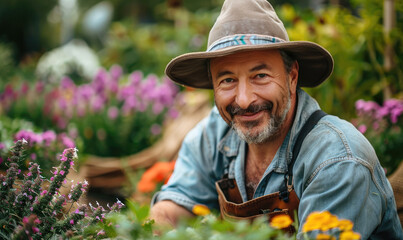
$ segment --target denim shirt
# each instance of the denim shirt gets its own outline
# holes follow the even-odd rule
[[[361,234],[362,239],[403,239],[402,228],[397,213],[393,191],[377,158],[375,151],[367,140],[352,124],[335,116],[328,115],[321,119],[311,132],[305,138],[293,169],[295,191],[300,200],[298,215],[300,225],[300,231],[308,215],[315,211],[328,211],[340,219],[350,219],[354,224],[354,231]],[[221,179],[225,172],[235,177],[244,202],[247,198],[244,176],[245,154],[247,145],[221,117],[215,106],[208,117],[203,120],[192,130],[187,135],[181,147],[174,171],[169,181],[154,196],[151,204],[161,200],[170,200],[182,206],[191,211],[195,204],[202,204],[219,211],[218,196],[215,187],[215,182]],[[254,194],[254,198],[279,191],[284,179],[284,174],[291,159],[292,149],[301,128],[312,113],[319,108],[318,103],[302,90],[298,88],[298,104],[294,122],[285,139],[260,181]],[[298,238],[302,238],[302,234],[298,233]]]

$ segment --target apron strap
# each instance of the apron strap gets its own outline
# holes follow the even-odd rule
[[[283,185],[280,190],[280,197],[283,201],[288,202],[289,198],[289,193],[293,188],[293,167],[300,150],[303,142],[305,138],[308,134],[315,126],[319,120],[323,117],[327,115],[325,112],[319,109],[312,113],[302,128],[299,133],[292,152],[292,157],[291,161],[288,166],[288,171],[284,176],[285,180]]]

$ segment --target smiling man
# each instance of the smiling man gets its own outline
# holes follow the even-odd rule
[[[287,214],[294,218],[294,211],[300,223],[304,223],[309,214],[316,211],[327,211],[341,218],[351,220],[354,224],[354,231],[359,232],[363,239],[403,239],[402,229],[397,214],[393,192],[371,145],[351,124],[335,116],[327,115],[320,109],[319,104],[300,87],[316,87],[328,78],[333,68],[333,60],[329,52],[315,43],[304,41],[289,41],[287,32],[270,4],[264,0],[225,0],[221,13],[210,32],[207,51],[184,54],[172,60],[166,68],[167,75],[176,83],[197,88],[214,89],[215,106],[208,117],[198,124],[185,138],[177,160],[174,172],[168,183],[152,199],[151,217],[158,223],[176,225],[179,219],[193,216],[192,209],[199,204],[221,212],[221,217],[229,219],[251,219],[264,215],[269,218],[278,214]],[[298,238],[303,238],[299,232]]]

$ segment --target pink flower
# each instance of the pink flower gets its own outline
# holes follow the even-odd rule
[[[71,223],[73,226],[74,222],[74,219],[71,219],[70,221],[70,225]]]
[[[129,77],[130,85],[134,86],[138,86],[141,81],[143,77],[143,76],[142,72],[138,71],[136,71],[132,73]]]
[[[45,143],[46,146],[48,146],[57,139],[55,138],[57,137],[55,132],[51,130],[46,130],[48,131],[43,132],[41,135],[42,138]]]
[[[108,111],[108,117],[112,120],[116,119],[118,117],[119,113],[119,109],[117,107],[113,106],[109,108]]]
[[[62,134],[61,137],[63,145],[67,148],[74,148],[75,146],[75,144],[73,140],[69,138],[66,134]]]
[[[121,66],[117,65],[113,65],[110,69],[110,71],[109,71],[112,78],[112,79],[116,81],[117,80],[122,76],[123,71]]]
[[[367,131],[367,129],[366,125],[362,124],[358,127],[358,130],[363,134]]]

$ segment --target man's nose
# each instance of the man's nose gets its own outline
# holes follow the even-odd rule
[[[243,109],[247,109],[252,102],[254,102],[256,97],[253,91],[253,89],[247,81],[242,81],[240,80],[237,87],[236,103]]]

